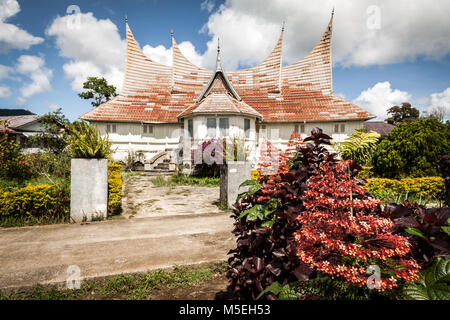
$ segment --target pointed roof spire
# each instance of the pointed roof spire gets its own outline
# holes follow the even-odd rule
[[[128,24],[128,18],[126,14],[125,17],[125,23]]]
[[[285,29],[285,20],[284,22],[283,20],[282,25],[281,33],[284,33]]]
[[[170,30],[171,36],[171,38],[174,38],[174,30],[172,29]]]
[[[217,50],[216,67],[216,71],[221,71],[223,70],[221,62],[220,51],[220,38],[218,38]]]

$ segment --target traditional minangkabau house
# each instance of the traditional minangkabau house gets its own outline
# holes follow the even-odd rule
[[[153,61],[144,54],[135,39],[127,21],[126,26],[127,54],[123,90],[117,97],[84,114],[80,118],[96,124],[103,134],[108,134],[116,149],[115,158],[124,159],[130,151],[145,153],[146,162],[155,165],[160,161],[175,158],[174,151],[183,148],[183,161],[187,166],[191,161],[192,150],[198,148],[198,144],[211,138],[238,137],[243,140],[250,151],[249,158],[255,162],[262,142],[267,139],[283,150],[294,130],[306,137],[313,127],[320,127],[336,141],[343,141],[373,115],[333,93],[331,48],[333,15],[320,41],[307,56],[287,66],[282,63],[283,28],[276,46],[266,59],[256,66],[236,71],[224,71],[221,64],[219,46],[216,67],[213,71],[195,66],[181,52],[172,33],[173,62],[171,67]]]

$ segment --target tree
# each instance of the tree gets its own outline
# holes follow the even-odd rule
[[[441,122],[444,122],[444,118],[445,119],[447,114],[446,109],[444,106],[436,106],[438,107],[434,107],[428,112],[429,116],[429,117],[433,117],[437,119]]]
[[[363,165],[367,164],[371,159],[373,153],[376,149],[377,145],[380,135],[374,131],[366,132],[362,130],[358,130],[351,136],[342,143],[335,146],[340,153],[342,159],[347,160],[355,160],[358,164]]]
[[[404,176],[416,177],[427,176],[439,176],[437,162],[442,156],[450,153],[450,127],[440,122],[435,118],[428,118],[426,119],[420,119],[414,122],[402,122],[390,132],[387,138],[380,142],[373,156],[372,160],[375,174],[383,177],[396,178]]]
[[[419,114],[420,114],[418,109],[412,107],[410,103],[404,102],[406,103],[402,103],[402,106],[394,106],[388,109],[387,113],[392,116],[384,120],[388,123],[396,125],[401,122],[415,121],[419,118]]]
[[[78,94],[81,98],[89,100],[90,99],[95,99],[91,103],[95,108],[102,104],[108,101],[117,95],[116,91],[116,87],[108,84],[106,78],[88,77],[88,79],[83,85],[83,89],[89,90]]]
[[[44,149],[48,152],[59,154],[64,151],[67,145],[67,137],[68,133],[66,129],[67,125],[70,123],[61,111],[61,108],[59,108],[55,111],[40,117],[39,121],[44,128],[44,131],[29,139],[27,143],[29,146],[36,145]]]

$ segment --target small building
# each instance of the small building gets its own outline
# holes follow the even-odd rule
[[[7,130],[8,134],[15,139],[15,141],[24,146],[26,142],[29,138],[38,134],[44,131],[45,129],[40,122],[41,115],[17,115],[15,116],[0,116],[0,131]],[[40,150],[38,146],[34,147],[24,147],[22,151],[25,153],[31,153],[36,152]],[[6,127],[5,128],[4,123],[7,123]]]
[[[343,141],[357,129],[363,128],[363,122],[376,116],[333,93],[331,47],[333,14],[321,39],[307,56],[289,65],[282,64],[283,27],[277,43],[266,59],[256,66],[246,69],[227,71],[222,68],[219,45],[215,71],[195,66],[182,54],[172,33],[173,60],[171,67],[153,61],[143,53],[126,21],[126,65],[123,89],[118,96],[79,117],[97,125],[103,134],[108,135],[116,150],[114,157],[118,160],[124,160],[131,151],[144,154],[147,163],[157,167],[158,162],[174,162],[178,155],[182,154],[182,160],[186,167],[190,167],[193,155],[203,141],[216,138],[232,139],[237,137],[245,144],[250,161],[256,162],[265,141],[269,141],[280,150],[285,148],[291,135],[295,131],[306,137],[314,127],[320,127],[337,142]]]

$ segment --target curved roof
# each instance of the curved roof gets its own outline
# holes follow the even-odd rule
[[[283,31],[273,51],[259,65],[246,69],[226,72],[226,78],[243,102],[263,117],[265,121],[324,121],[360,119],[365,120],[375,117],[373,115],[340,97],[333,94],[332,84],[331,44],[333,15],[323,35],[313,50],[302,59],[287,66],[282,66],[282,53]],[[183,55],[172,35],[173,66],[166,66],[153,61],[142,52],[129,27],[126,22],[127,42],[126,69],[123,89],[120,95],[83,115],[79,118],[87,120],[158,122],[177,122],[177,116],[192,108],[196,101],[210,83],[215,71],[195,66]]]

